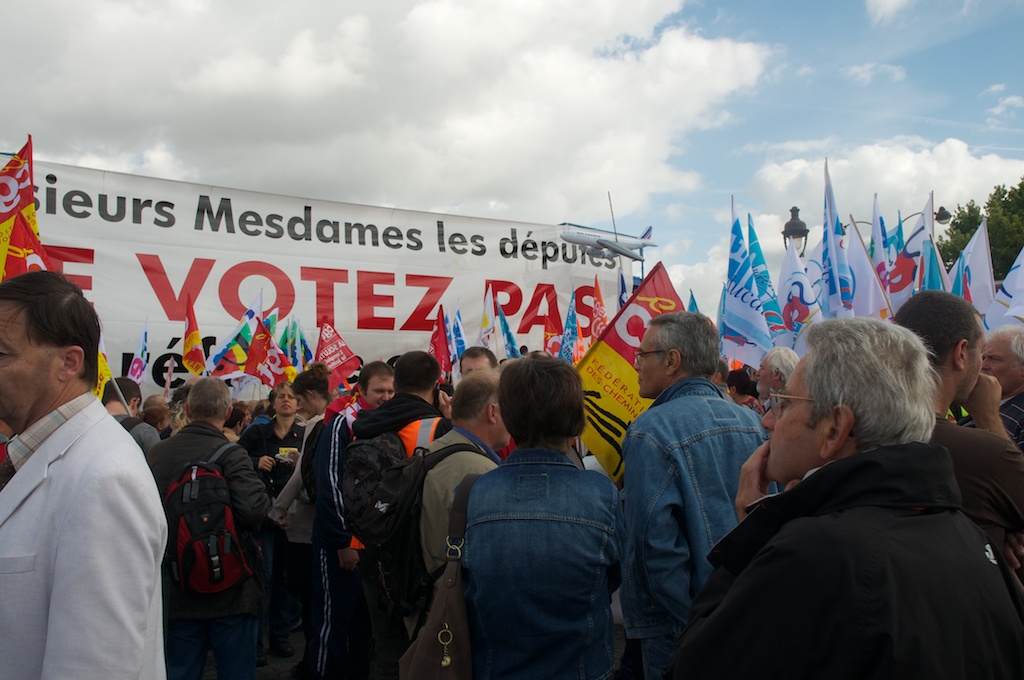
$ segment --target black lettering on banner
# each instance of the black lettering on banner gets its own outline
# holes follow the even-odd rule
[[[485,254],[487,250],[484,241],[484,236],[478,234],[470,236],[470,241],[472,242],[473,246],[471,253],[476,256],[481,256]]]
[[[502,257],[506,259],[513,259],[518,257],[518,253],[517,228],[511,228],[509,237],[503,237],[499,242],[499,251]]]
[[[85,192],[78,190],[73,190],[64,195],[63,206],[65,211],[69,216],[81,219],[88,218],[91,214],[87,211],[79,211],[78,208],[91,208],[93,204],[90,196]]]
[[[228,234],[235,231],[231,200],[226,198],[221,198],[215,214],[209,196],[200,195],[195,218],[195,230],[202,230],[204,222],[208,222],[212,232],[218,232],[222,221],[225,223],[225,229]]]
[[[135,198],[133,201],[133,218],[132,220],[134,224],[142,224],[142,213],[145,208],[152,207],[152,200],[148,199],[141,199]]]
[[[438,220],[436,223],[437,227],[437,236],[438,246],[439,252],[443,253],[446,252],[445,246],[444,229],[444,224],[442,220]]]
[[[276,214],[269,214],[266,219],[266,227],[264,231],[264,235],[270,238],[278,239],[284,236],[284,227],[282,223],[283,216]]]
[[[262,233],[255,227],[263,226],[263,220],[260,214],[254,211],[245,211],[239,215],[238,224],[239,231],[248,236],[258,236]]]
[[[316,229],[316,233],[318,240],[324,243],[340,243],[340,227],[339,222],[322,219],[317,222]],[[327,231],[328,227],[331,230],[329,235]]]
[[[126,212],[126,201],[125,197],[119,196],[115,197],[116,210],[113,214],[109,210],[109,197],[105,194],[99,194],[98,211],[100,217],[108,222],[119,222],[124,219]]]
[[[174,226],[176,220],[173,212],[174,204],[167,201],[158,201],[155,206],[155,212],[159,217],[153,221],[156,226],[167,228]]]
[[[534,240],[529,238],[532,234],[532,230],[527,233],[526,238],[523,239],[520,250],[524,259],[533,260],[537,260],[538,243]]]
[[[420,251],[423,247],[423,243],[420,237],[422,233],[420,229],[410,229],[406,234],[407,242],[408,240],[407,250],[414,251]]]
[[[368,232],[370,235],[370,244],[374,247],[378,247],[378,234],[377,227],[372,224],[364,225],[360,223],[355,223],[345,222],[345,241],[346,245],[352,245],[352,236],[353,232],[358,233],[359,245],[365,246],[367,243],[366,237]]]
[[[311,241],[312,236],[311,219],[311,206],[305,206],[302,218],[296,216],[289,219],[287,227],[290,238],[297,241],[302,240],[307,241]],[[301,230],[297,229],[301,226]]]

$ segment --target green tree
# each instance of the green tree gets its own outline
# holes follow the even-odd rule
[[[954,264],[960,253],[980,225],[983,211],[987,220],[994,276],[997,281],[1003,279],[1024,245],[1024,177],[1018,185],[1008,189],[1003,185],[996,186],[984,205],[984,210],[972,200],[965,206],[957,206],[946,234],[937,239],[936,244],[948,270]]]

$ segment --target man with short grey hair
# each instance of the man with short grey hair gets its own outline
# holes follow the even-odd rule
[[[717,333],[707,316],[682,311],[653,318],[635,354],[640,396],[656,401],[629,426],[621,451],[625,464],[623,491],[626,527],[622,604],[627,637],[640,640],[645,678],[659,678],[689,617],[690,603],[712,570],[706,558],[715,543],[737,524],[737,516],[733,506],[741,467],[749,452],[766,439],[756,413],[729,400],[707,379],[718,370],[719,344]]]
[[[760,362],[758,389],[762,402],[768,399],[770,393],[783,390],[788,379],[796,367],[799,357],[792,349],[784,347],[777,347],[770,350]]]
[[[746,518],[718,543],[709,559],[716,569],[693,604],[690,622],[681,639],[667,678],[922,678],[943,677],[1024,678],[1024,607],[1010,571],[998,556],[999,548],[960,511],[960,494],[947,450],[930,443],[936,385],[923,343],[910,330],[874,319],[853,318],[823,321],[808,330],[808,351],[762,420],[771,433],[770,442],[757,448],[744,466],[737,503]],[[761,498],[771,481],[788,486],[784,493]]]

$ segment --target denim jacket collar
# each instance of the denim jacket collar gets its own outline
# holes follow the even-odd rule
[[[545,464],[566,465],[572,467],[576,467],[569,459],[565,453],[551,449],[541,448],[517,448],[503,461],[502,465],[539,464]]]
[[[697,377],[690,377],[679,380],[668,387],[656,398],[651,407],[652,408],[678,397],[696,395],[713,396],[724,397],[718,387],[705,378]]]

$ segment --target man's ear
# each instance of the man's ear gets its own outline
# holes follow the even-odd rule
[[[62,362],[59,378],[61,382],[68,382],[79,379],[81,373],[84,365],[84,351],[81,346],[74,345],[58,348],[59,356]]]
[[[856,451],[857,446],[854,414],[848,405],[834,406],[830,412],[820,420],[816,426],[819,449],[818,453],[824,463],[853,455]]]
[[[969,353],[968,340],[962,338],[954,347],[951,351],[951,361],[952,367],[956,370],[963,370],[967,365]]]
[[[682,356],[678,349],[673,348],[666,351],[665,358],[665,367],[667,372],[671,373],[680,369],[682,362]]]

